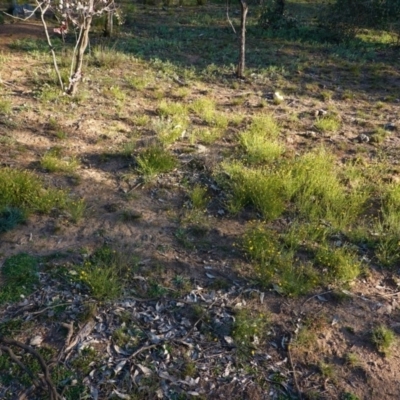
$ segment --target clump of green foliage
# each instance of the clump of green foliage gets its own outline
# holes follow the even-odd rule
[[[36,286],[39,282],[38,267],[38,259],[25,253],[20,253],[6,259],[1,269],[1,274],[3,283],[0,288],[0,303],[11,301],[15,301],[19,299],[23,296],[28,295],[34,291]]]
[[[86,284],[89,289],[92,296],[99,300],[108,300],[117,298],[122,293],[123,285],[121,277],[128,266],[119,253],[107,246],[103,246],[95,251],[91,256],[84,261],[82,266],[79,269],[79,279]]]
[[[66,195],[63,191],[49,188],[45,188],[41,180],[34,174],[30,172],[7,168],[0,168],[0,209],[7,207],[12,207],[17,208],[28,214],[33,212],[48,213],[55,207],[64,208],[67,199]]]
[[[252,353],[257,347],[266,337],[267,329],[269,323],[268,318],[265,314],[252,312],[246,309],[242,309],[237,311],[232,329],[232,336],[241,354],[246,357],[250,357]]]
[[[5,207],[0,213],[0,233],[6,232],[11,230],[19,224],[20,224],[24,222],[26,218],[25,214],[21,209],[13,207]]]
[[[225,174],[229,176],[229,180],[224,182],[229,188],[230,192],[227,206],[230,212],[237,213],[247,205],[252,205],[262,214],[265,219],[272,220],[280,216],[285,208],[285,203],[288,199],[285,183],[278,171],[268,170],[261,168],[253,169],[249,168],[238,162],[223,163],[222,168]]]
[[[44,154],[40,161],[42,168],[49,172],[60,172],[71,173],[75,171],[78,167],[79,163],[77,159],[73,157],[68,157],[62,158],[62,149],[58,147],[55,147]]]
[[[278,125],[272,116],[268,115],[262,115],[254,117],[249,129],[239,134],[239,142],[246,152],[246,158],[248,162],[253,163],[266,162],[275,160],[283,153],[284,147],[277,140],[280,130]]]
[[[171,171],[178,164],[175,158],[172,154],[162,147],[158,145],[154,145],[146,148],[139,154],[136,160],[138,165],[138,170],[143,176],[145,180],[149,180],[157,175],[157,174]]]
[[[390,351],[395,343],[396,341],[395,333],[390,329],[383,325],[379,325],[372,330],[372,336],[371,334],[372,343],[376,346],[377,350],[381,352],[387,356],[390,355]]]

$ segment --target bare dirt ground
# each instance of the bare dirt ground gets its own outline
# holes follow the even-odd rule
[[[0,265],[9,257],[23,252],[42,257],[59,254],[46,268],[60,267],[72,270],[97,248],[106,244],[124,253],[134,254],[140,260],[137,275],[170,285],[166,295],[127,307],[128,296],[113,305],[99,303],[96,323],[108,323],[109,331],[98,329],[90,334],[100,355],[108,353],[109,361],[93,361],[94,373],[81,380],[91,396],[77,398],[191,398],[190,391],[208,399],[308,398],[313,399],[400,399],[400,352],[397,344],[386,357],[377,351],[370,339],[372,327],[383,324],[400,334],[399,292],[396,274],[373,267],[346,292],[329,287],[305,297],[293,299],[282,296],[274,290],[264,290],[262,297],[246,289],[258,289],[251,277],[251,266],[235,246],[253,215],[251,211],[232,218],[227,214],[219,188],[213,189],[212,169],[233,145],[234,129],[223,139],[210,146],[196,146],[182,140],[171,148],[180,161],[180,167],[146,185],[132,172],[132,159],[117,153],[132,132],[151,140],[152,133],[134,124],[132,116],[142,113],[152,116],[155,112],[154,94],[161,86],[133,93],[121,112],[115,111],[112,101],[97,93],[103,89],[95,82],[87,81],[81,86],[92,96],[99,96],[98,102],[44,104],[35,94],[31,71],[44,66],[39,57],[28,57],[21,51],[9,48],[18,38],[43,38],[42,29],[34,24],[0,24],[0,50],[9,60],[1,66],[1,96],[12,100],[13,114],[0,118],[0,137],[1,165],[35,171],[47,184],[67,190],[76,197],[86,199],[87,209],[83,219],[74,224],[64,214],[34,215],[23,225],[0,236]],[[175,397],[162,386],[165,381],[170,386],[173,378],[158,374],[161,392],[142,383],[135,387],[148,387],[129,397],[129,387],[124,385],[119,371],[129,365],[131,376],[150,373],[121,351],[110,349],[112,332],[122,324],[115,309],[134,307],[137,313],[159,313],[161,319],[166,318],[161,309],[175,310],[179,296],[173,304],[173,280],[177,275],[186,277],[190,283],[190,293],[204,296],[204,302],[216,315],[227,307],[227,313],[231,314],[244,303],[257,312],[268,314],[268,341],[247,360],[247,365],[229,360],[231,349],[222,333],[214,339],[193,337],[205,359],[213,352],[211,342],[221,343],[220,372],[217,362],[202,365],[202,370],[193,374],[194,383],[174,383],[186,397]],[[270,99],[271,84],[259,84],[255,79],[233,88],[231,84],[211,83],[192,86],[189,100],[201,96],[205,86],[228,115],[240,111],[251,115],[263,101],[283,127],[282,137],[290,150],[296,153],[323,143],[346,160],[357,154],[374,161],[381,153],[393,161],[393,171],[389,178],[398,181],[399,138],[397,127],[379,147],[358,140],[360,134],[369,132],[371,125],[398,124],[399,98],[385,102],[385,93],[360,91],[354,100],[344,98],[358,85],[342,88],[346,68],[332,66],[332,81],[317,73],[311,87],[306,87],[313,75],[312,68],[299,72],[301,84],[289,88],[285,105],[275,106]],[[50,117],[55,117],[68,136],[62,143],[67,155],[77,157],[81,163],[75,175],[59,173],[49,174],[40,167],[39,161],[48,149],[61,144],[47,125]],[[207,232],[194,232],[182,225],[187,199],[187,187],[193,187],[198,182],[206,185],[214,197],[203,217]],[[51,315],[43,312],[31,327],[13,338],[28,343],[38,335],[44,338],[42,347],[53,346],[60,350],[65,343],[65,333]],[[327,106],[318,94],[320,84],[332,92],[328,107],[339,109],[343,128],[334,134],[320,134],[313,130],[314,112]],[[29,313],[44,309],[47,304],[38,292],[16,304],[2,308],[3,321],[18,313],[25,322],[30,320]],[[400,83],[398,69],[387,70],[385,86],[394,87]],[[170,364],[178,371],[177,363],[155,358],[149,349],[141,363]],[[171,79],[159,79],[163,89],[169,94],[181,86]],[[66,309],[60,316],[68,323],[84,310]],[[52,279],[43,277],[43,288],[50,298],[55,295]],[[69,287],[61,296],[66,302],[83,295]],[[9,389],[22,387],[3,384],[1,388],[4,398],[17,398]],[[146,74],[146,65],[139,61],[134,65],[136,75]],[[107,380],[104,376],[107,367],[123,366]],[[125,67],[116,67],[111,76],[119,82]],[[368,85],[368,65],[357,80]],[[127,222],[122,215],[128,211],[141,217]],[[294,124],[288,121],[288,114],[305,116]],[[241,96],[246,100],[237,107],[232,105],[233,99]],[[183,360],[185,352],[180,349],[172,358]],[[346,357],[350,353],[358,360],[353,365]],[[215,292],[215,299],[208,302],[208,294]],[[309,336],[299,337],[305,326]],[[148,323],[157,334],[162,329]],[[174,317],[179,325],[184,316]],[[43,398],[32,394],[28,399]],[[79,330],[86,324],[78,321]],[[325,363],[332,369],[323,371]],[[281,51],[293,52],[288,46]],[[382,101],[382,109],[374,105]]]

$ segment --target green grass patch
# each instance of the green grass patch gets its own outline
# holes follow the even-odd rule
[[[49,172],[58,172],[71,173],[75,171],[79,166],[79,162],[76,158],[72,157],[62,157],[62,148],[57,147],[48,151],[41,159],[40,163],[42,168]]]
[[[267,170],[262,168],[254,169],[249,168],[238,162],[226,163],[222,165],[223,172],[230,178],[221,182],[227,186],[229,191],[227,207],[230,212],[235,214],[248,205],[254,206],[263,216],[266,220],[272,220],[280,216],[284,210],[287,197],[285,184],[279,172],[271,169]]]
[[[274,160],[281,156],[284,151],[284,147],[275,139],[279,136],[280,128],[272,116],[268,115],[255,116],[248,130],[240,133],[239,136],[239,142],[245,151],[247,161],[251,163],[269,162]]]
[[[237,311],[232,329],[232,336],[241,354],[246,357],[251,357],[254,353],[254,351],[262,341],[266,339],[267,328],[269,323],[266,315],[261,313],[256,313],[246,309]]]
[[[337,247],[337,248],[325,246],[321,246],[317,251],[315,257],[315,261],[319,268],[321,268],[326,279],[340,284],[349,282],[358,277],[361,272],[361,265],[355,252],[347,247]]]
[[[20,300],[22,296],[28,295],[34,291],[39,282],[38,267],[38,259],[25,253],[21,253],[10,257],[6,259],[1,269],[2,283],[0,289],[0,303]]]
[[[395,334],[392,330],[388,328],[383,325],[379,325],[372,330],[371,338],[372,342],[376,347],[378,351],[382,353],[386,356],[389,356],[392,348],[396,342],[396,338]]]
[[[298,259],[294,250],[286,248],[280,241],[278,235],[273,231],[260,226],[256,226],[248,230],[244,236],[242,245],[245,252],[255,264],[255,274],[260,283],[264,286],[273,286],[280,293],[293,296],[304,294],[308,292],[320,283],[318,272],[313,268],[311,264],[302,262]]]
[[[154,145],[143,150],[136,160],[138,165],[138,170],[143,176],[145,180],[149,180],[155,177],[160,173],[164,173],[168,172],[172,170],[177,166],[177,162],[174,156],[167,150],[162,147],[158,145]]]
[[[7,207],[19,208],[24,212],[28,214],[32,212],[48,213],[55,207],[63,208],[67,199],[66,195],[63,191],[49,188],[45,188],[41,180],[34,174],[30,172],[7,168],[0,168],[0,209]]]
[[[11,230],[26,220],[26,216],[23,210],[13,207],[5,207],[0,213],[0,234]]]
[[[337,116],[330,115],[329,117],[329,115],[318,119],[314,124],[315,128],[322,132],[333,132],[337,131],[341,127],[341,123]]]
[[[124,286],[121,277],[126,271],[127,265],[119,253],[107,246],[103,246],[95,251],[89,258],[85,260],[79,270],[79,278],[89,289],[91,296],[98,300],[111,300],[117,298],[121,295]]]
[[[152,120],[151,126],[157,135],[158,140],[165,146],[171,145],[185,134],[189,121],[185,116],[176,115],[174,116],[157,118]]]

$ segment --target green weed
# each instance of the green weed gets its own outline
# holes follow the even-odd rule
[[[245,356],[250,357],[254,349],[265,339],[268,325],[268,319],[265,314],[252,312],[246,309],[237,311],[232,329],[232,336],[241,353]]]
[[[359,185],[349,192],[346,185],[341,181],[339,171],[332,156],[330,156],[323,148],[319,150],[304,154],[302,157],[298,158],[294,164],[289,164],[286,173],[286,185],[292,201],[300,215],[305,217],[311,221],[321,219],[325,219],[333,224],[337,227],[342,227],[349,224],[356,219],[363,209],[368,195],[363,186]]]
[[[357,368],[361,366],[361,362],[359,357],[357,354],[353,353],[346,353],[345,357],[345,361],[348,366],[352,368]]]
[[[97,67],[109,69],[124,66],[125,68],[127,64],[130,61],[129,56],[112,48],[110,48],[103,46],[95,46],[92,50],[91,54],[92,56],[90,62]]]
[[[317,264],[329,278],[327,279],[341,283],[349,282],[355,279],[361,272],[361,266],[356,254],[351,249],[344,247],[331,248],[326,246],[321,246],[316,253],[315,260]]]
[[[239,142],[246,152],[248,162],[255,163],[272,161],[279,157],[283,153],[284,149],[282,145],[276,140],[280,130],[278,125],[271,115],[262,115],[254,117],[249,129],[239,134]]]
[[[177,164],[175,157],[162,147],[156,145],[146,148],[137,158],[138,170],[143,176],[146,181],[154,177],[158,174],[168,172],[175,168]]]
[[[326,116],[321,118],[320,118],[314,123],[315,128],[322,132],[334,132],[338,130],[340,128],[341,124],[340,120],[335,116]]]
[[[70,199],[65,202],[65,204],[64,208],[70,219],[73,223],[76,223],[80,221],[83,217],[87,208],[86,203],[84,199]]]
[[[322,360],[319,364],[319,367],[321,375],[326,379],[329,379],[334,380],[336,377],[336,372],[333,364],[323,362]]]
[[[30,172],[13,169],[7,168],[0,168],[0,209],[4,209],[4,207],[13,207],[21,209],[28,214],[32,212],[39,212],[46,213],[50,212],[52,208],[57,207],[63,208],[66,200],[66,195],[63,191],[52,189],[45,189],[42,182],[37,176]]]
[[[280,242],[275,232],[264,228],[259,225],[248,230],[244,235],[242,245],[245,252],[255,263],[255,270],[258,280],[265,286],[273,284],[275,289],[279,292],[289,295],[296,296],[306,293],[319,284],[319,279],[316,271],[308,264],[302,263],[297,260],[293,250],[285,248]]]
[[[49,172],[60,172],[71,173],[75,171],[79,166],[79,162],[76,158],[72,157],[62,157],[62,150],[57,147],[45,153],[41,159],[40,163],[42,168]]]
[[[12,104],[10,100],[5,99],[1,99],[0,102],[0,115],[7,115],[11,113],[12,109]]]
[[[17,225],[22,223],[26,220],[26,216],[23,210],[13,207],[5,207],[0,213],[0,234],[11,230],[17,226]]]
[[[183,117],[177,115],[172,117],[161,117],[153,120],[151,125],[153,129],[156,133],[159,140],[163,145],[167,146],[172,144],[184,135],[189,121],[184,117]]]
[[[189,196],[192,208],[197,210],[204,211],[206,208],[209,201],[209,198],[207,194],[207,188],[203,187],[197,184],[189,194]]]
[[[170,102],[165,100],[161,100],[163,101],[160,101],[157,108],[157,112],[159,116],[164,117],[174,117],[172,116],[186,117],[188,114],[188,109],[186,105],[181,103],[175,102]]]
[[[376,347],[378,351],[388,356],[390,355],[390,351],[395,343],[396,341],[395,333],[390,329],[383,325],[379,325],[372,330],[371,338],[372,342]]]
[[[123,284],[120,278],[123,270],[126,266],[119,253],[106,246],[104,246],[96,251],[93,255],[86,260],[84,262],[80,268],[79,279],[86,284],[89,289],[92,296],[99,300],[109,300],[117,298],[122,292],[123,288]]]
[[[12,256],[6,259],[1,269],[1,275],[3,279],[3,283],[0,292],[0,304],[9,301],[16,301],[23,295],[28,295],[33,292],[36,286],[39,282],[38,267],[38,259],[25,253],[22,253]]]
[[[194,128],[190,134],[189,139],[191,144],[200,143],[206,145],[212,144],[216,141],[222,136],[223,132],[222,130],[216,127],[202,127],[198,128]]]
[[[229,176],[229,180],[225,182],[230,190],[229,198],[227,206],[229,211],[233,213],[238,212],[247,205],[253,205],[263,216],[266,220],[272,220],[280,216],[284,210],[287,199],[287,195],[284,181],[278,172],[272,170],[256,169],[251,169],[238,162],[232,163],[224,163],[222,166],[223,171]]]

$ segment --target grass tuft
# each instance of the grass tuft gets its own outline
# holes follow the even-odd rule
[[[168,172],[174,169],[177,164],[175,157],[162,147],[158,145],[154,145],[145,149],[137,158],[138,170],[143,176],[145,180],[149,180],[154,177],[158,174]]]
[[[376,347],[378,351],[382,353],[386,356],[390,355],[391,350],[396,341],[395,333],[390,329],[383,325],[379,325],[372,330],[372,334],[371,338],[372,342]]]
[[[11,301],[16,301],[20,298],[33,292],[36,286],[39,282],[38,267],[38,259],[25,253],[20,253],[6,259],[1,269],[1,275],[4,282],[1,286],[0,295],[0,303]]]

